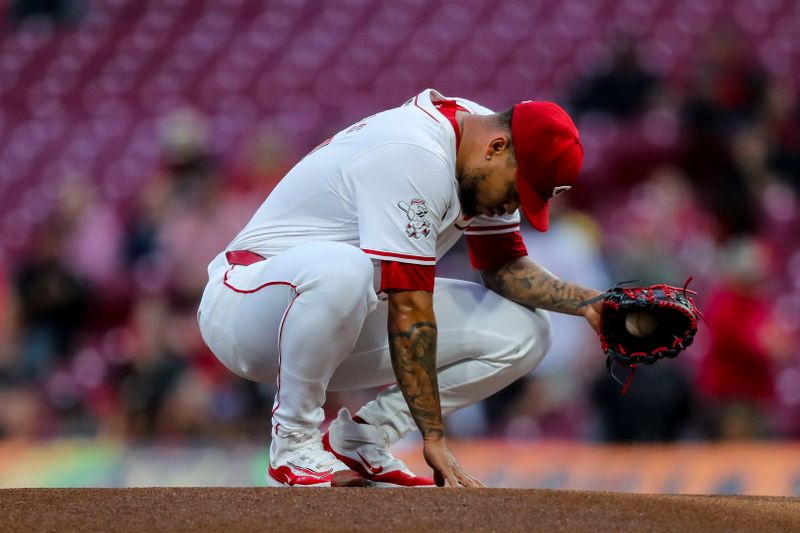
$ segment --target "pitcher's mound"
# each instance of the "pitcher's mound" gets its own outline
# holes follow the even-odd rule
[[[243,531],[273,531],[295,533],[301,531],[429,531],[439,533],[449,531],[725,531],[800,531],[800,498],[644,495],[595,492],[507,489],[379,489],[371,490],[356,488],[325,489],[205,488],[142,488],[134,489],[0,489],[0,531],[141,531],[210,531],[228,533]]]

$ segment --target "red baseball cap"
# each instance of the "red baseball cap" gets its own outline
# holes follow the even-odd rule
[[[577,129],[566,111],[556,104],[551,102],[524,101],[514,106],[512,113],[512,140],[517,162],[517,188],[523,212],[531,225],[541,232],[547,231],[549,224],[549,199],[569,189],[575,182],[580,171],[583,157],[583,150]]]

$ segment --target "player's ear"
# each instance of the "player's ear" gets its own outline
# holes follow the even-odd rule
[[[491,140],[489,147],[488,155],[493,156],[501,155],[508,147],[509,140],[504,136],[499,136]]]

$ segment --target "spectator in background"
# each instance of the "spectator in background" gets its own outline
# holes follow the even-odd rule
[[[218,158],[210,149],[208,120],[203,114],[191,107],[178,109],[166,115],[159,122],[159,135],[163,156],[163,173],[159,178],[169,181],[172,201],[177,204],[183,203],[192,204],[197,196],[204,196],[206,182],[218,177],[216,173],[219,166]]]
[[[610,260],[608,266],[613,281],[638,279],[646,283],[666,282],[679,285],[690,276],[699,277],[709,270],[708,263],[714,249],[714,239],[718,230],[716,221],[702,207],[695,191],[684,174],[677,169],[668,166],[657,168],[639,183],[628,191],[625,197],[606,207],[599,217],[603,226],[606,248]]]
[[[683,145],[679,166],[692,183],[706,209],[711,211],[721,223],[721,229],[728,235],[755,231],[758,219],[758,208],[743,174],[736,165],[728,138],[720,131],[718,110],[706,102],[689,101],[684,109],[683,126]]]
[[[121,274],[119,243],[122,236],[120,224],[116,213],[109,203],[101,201],[97,194],[95,182],[84,176],[75,176],[66,178],[62,185],[56,209],[62,228],[65,232],[64,253],[64,260],[69,269],[103,293],[111,289]]]
[[[152,290],[168,290],[176,301],[192,307],[201,294],[207,278],[206,265],[219,249],[224,247],[233,233],[249,219],[257,206],[253,198],[227,185],[220,160],[211,150],[206,119],[199,113],[191,109],[181,109],[167,116],[161,123],[160,132],[164,156],[164,168],[145,189],[140,208],[129,224],[129,238],[125,247],[130,261],[136,263],[140,270],[139,280],[143,286]]]
[[[12,350],[11,346],[15,331],[15,321],[14,310],[16,306],[12,293],[11,283],[5,261],[0,260],[0,360],[6,360],[6,354]]]
[[[129,360],[118,371],[119,394],[126,421],[127,437],[135,441],[153,438],[158,432],[165,400],[177,384],[186,366],[180,344],[175,342],[170,336],[173,321],[166,300],[162,297],[142,297],[136,302],[131,322],[127,328],[130,335],[126,358]]]
[[[227,244],[229,232],[234,225],[245,222],[251,213],[242,213],[236,205],[231,205],[224,189],[218,164],[212,159],[203,159],[190,169],[185,167],[170,177],[177,180],[174,184],[177,189],[171,199],[170,208],[164,214],[159,232],[160,251],[168,268],[169,287],[174,297],[183,302],[194,301],[202,292],[207,274],[203,262],[214,255],[214,250]]]
[[[91,294],[86,283],[72,272],[64,263],[65,249],[65,231],[56,215],[45,225],[17,272],[15,286],[18,297],[20,346],[22,358],[22,375],[28,379],[38,379],[58,360],[65,360],[70,356],[85,320]]]
[[[123,319],[128,309],[131,297],[129,275],[125,268],[121,246],[124,235],[120,216],[111,203],[103,200],[95,180],[83,174],[73,174],[66,177],[60,187],[56,202],[55,212],[64,235],[64,243],[62,260],[66,268],[85,283],[91,292],[91,312],[87,316],[86,327],[93,333],[104,330]]]
[[[706,402],[711,436],[718,439],[735,439],[765,437],[769,432],[768,414],[775,392],[771,349],[768,338],[776,333],[771,330],[771,302],[765,295],[765,276],[770,272],[769,251],[758,239],[749,237],[732,240],[724,250],[721,265],[723,280],[710,297],[705,310],[705,316],[711,340],[710,345],[700,364],[697,381]]]
[[[603,441],[619,443],[644,442],[672,442],[683,436],[692,417],[694,400],[689,380],[680,366],[668,362],[647,367],[640,365],[630,388],[624,396],[620,394],[620,385],[610,378],[605,370],[599,373],[591,389],[591,398],[596,420],[596,436]],[[617,368],[615,374],[625,373]],[[618,376],[624,381],[627,375]]]
[[[121,245],[126,268],[130,271],[136,290],[153,291],[163,289],[166,285],[167,267],[161,253],[160,233],[163,222],[170,208],[170,183],[160,178],[145,184],[136,200],[132,212],[126,222],[124,236]]]
[[[704,47],[700,51],[692,82],[692,98],[696,104],[708,106],[715,116],[716,125],[724,131],[729,131],[736,128],[741,124],[751,122],[755,120],[765,101],[769,77],[758,62],[748,41],[734,28],[725,25],[711,32]]]
[[[769,167],[793,185],[800,193],[800,106],[798,106],[798,94],[789,85],[775,81],[769,86],[762,118],[763,126],[767,143],[767,155]]]
[[[757,229],[759,214],[752,186],[748,181],[747,169],[742,168],[736,159],[732,139],[740,129],[752,123],[764,105],[767,83],[763,70],[753,59],[747,43],[735,31],[723,29],[712,34],[699,58],[690,87],[689,95],[683,109],[684,143],[680,166],[700,192],[699,196],[721,222],[727,237],[739,233],[751,233]]]
[[[658,80],[654,75],[643,68],[638,57],[637,42],[633,37],[621,36],[613,44],[611,61],[605,70],[601,70],[578,82],[571,98],[575,110],[579,115],[591,111],[600,111],[622,120],[638,116],[646,107],[658,85]]]
[[[257,128],[250,137],[246,139],[233,164],[231,185],[239,194],[248,196],[253,200],[252,213],[259,207],[258,199],[267,196],[282,178],[298,160],[293,146],[288,142],[285,134],[275,125],[267,123]]]
[[[40,434],[42,420],[45,416],[44,407],[40,402],[36,390],[26,385],[21,375],[21,364],[17,342],[16,305],[12,291],[12,284],[4,264],[0,261],[0,402],[5,408],[0,410],[0,439],[17,438],[33,438]]]

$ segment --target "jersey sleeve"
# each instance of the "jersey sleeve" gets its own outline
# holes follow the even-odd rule
[[[520,231],[520,219],[519,210],[512,214],[495,217],[478,216],[473,219],[465,232],[467,239],[470,261],[473,267],[479,270],[494,270],[514,259],[527,255],[527,250]]]
[[[391,261],[381,261],[381,271],[380,292],[386,292],[390,290],[418,290],[434,292],[435,278],[435,266],[406,263]]]
[[[345,170],[351,180],[356,204],[361,249],[373,259],[434,267],[436,263],[436,244],[439,230],[450,203],[452,183],[452,176],[444,160],[432,152],[414,144],[392,143],[377,147],[353,161]]]

